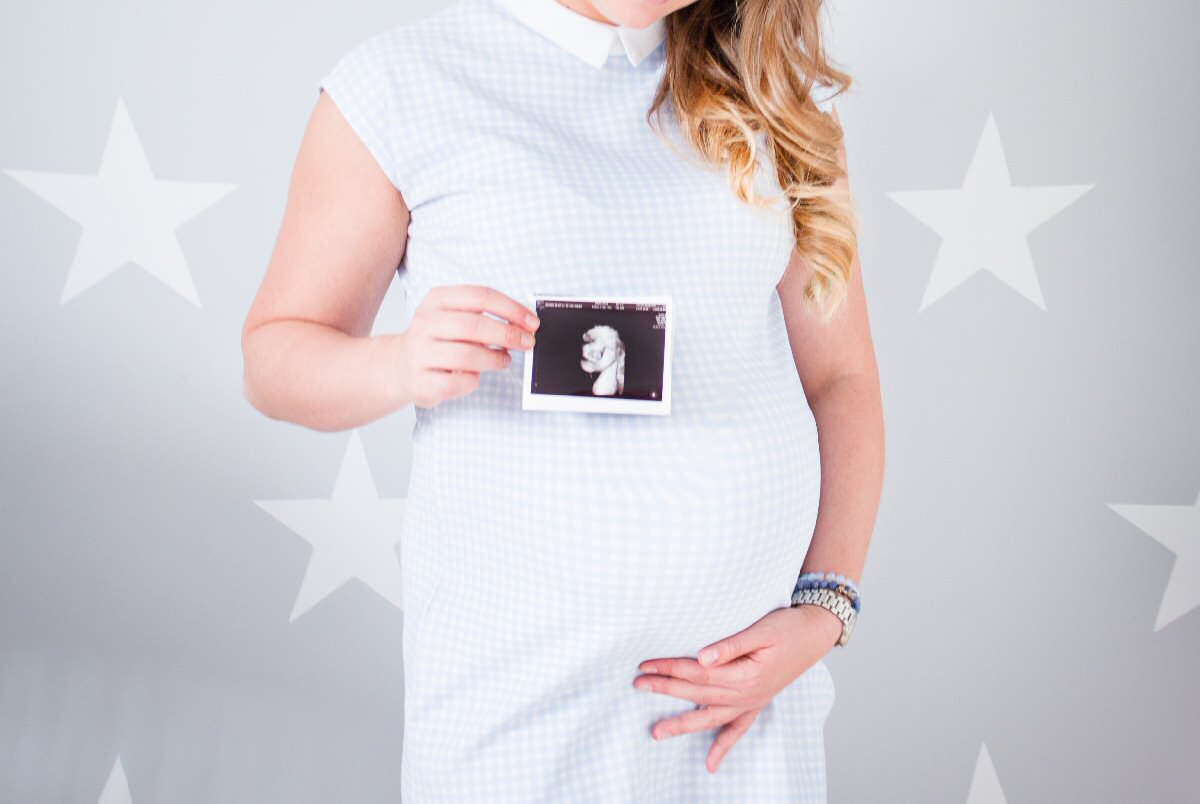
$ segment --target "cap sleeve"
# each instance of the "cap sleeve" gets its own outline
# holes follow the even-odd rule
[[[318,90],[324,90],[374,158],[393,185],[399,190],[406,184],[407,176],[397,160],[395,144],[396,122],[396,96],[397,86],[393,48],[387,38],[377,35],[363,42],[342,56],[319,82]]]

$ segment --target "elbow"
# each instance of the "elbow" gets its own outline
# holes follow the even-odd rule
[[[255,383],[249,363],[244,359],[242,382],[242,396],[255,410],[269,418],[275,418],[271,413],[262,396],[259,388]]]
[[[243,370],[242,389],[242,396],[250,405],[254,409],[268,419],[277,422],[292,422],[275,404],[271,395],[267,393],[263,383],[256,380],[251,366],[248,362]]]
[[[269,412],[265,408],[251,379],[248,369],[244,369],[242,381],[242,397],[257,411],[265,415],[270,416]]]
[[[242,373],[242,396],[254,409],[271,419],[278,419],[269,406],[258,378],[258,362],[253,340],[254,329],[244,329],[241,342],[243,366]]]

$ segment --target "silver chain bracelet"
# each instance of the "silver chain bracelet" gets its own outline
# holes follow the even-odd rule
[[[854,608],[849,598],[833,589],[823,588],[806,588],[796,590],[792,596],[792,608],[804,604],[813,604],[821,606],[834,613],[842,622],[842,632],[835,646],[846,646],[857,619],[857,612]]]

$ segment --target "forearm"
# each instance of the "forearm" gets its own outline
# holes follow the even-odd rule
[[[836,380],[809,402],[817,424],[820,448],[821,486],[818,514],[812,541],[800,572],[830,572],[841,573],[857,582],[861,577],[881,495],[884,466],[884,429],[879,385],[876,377],[855,375]]]
[[[246,336],[243,343],[244,363],[244,394],[254,407],[272,419],[288,421],[320,431],[333,432],[365,425],[409,404],[411,400],[400,386],[395,356],[398,352],[391,340],[404,337],[403,333],[361,337],[352,336],[335,328],[313,322],[281,319],[259,326]]]

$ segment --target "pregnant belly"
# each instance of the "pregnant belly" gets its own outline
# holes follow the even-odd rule
[[[700,647],[697,641],[740,629],[788,599],[811,535],[819,492],[819,462],[814,432],[807,408],[797,407],[793,419],[767,421],[750,405],[743,419],[701,426],[683,419],[521,411],[511,417],[459,415],[436,424],[428,448],[437,450],[439,509],[445,513],[442,590],[464,604],[473,599],[493,630],[547,629],[561,635],[585,631],[664,650]]]

